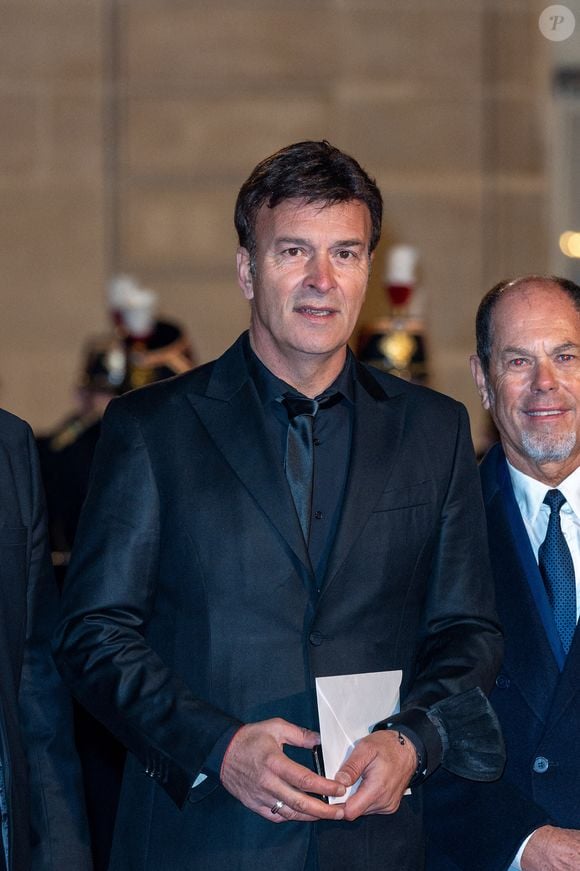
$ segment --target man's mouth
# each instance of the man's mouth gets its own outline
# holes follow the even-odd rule
[[[326,308],[323,309],[319,308],[314,308],[306,306],[300,306],[295,309],[297,312],[318,317],[322,317],[331,315],[335,313],[335,310]]]
[[[561,409],[551,408],[553,409],[533,410],[529,410],[525,411],[525,414],[531,417],[547,417],[560,416],[566,413],[569,409]]]

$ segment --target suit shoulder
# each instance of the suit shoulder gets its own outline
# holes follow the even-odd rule
[[[405,395],[410,404],[431,411],[440,409],[441,413],[450,413],[455,416],[461,411],[465,411],[464,405],[457,400],[432,388],[409,382],[403,379],[380,370],[367,364],[359,364],[370,376],[376,380],[390,398],[399,395]]]
[[[4,475],[7,467],[11,468],[11,476],[18,484],[19,490],[24,482],[30,480],[31,467],[35,468],[33,475],[36,479],[39,473],[37,467],[37,452],[31,427],[28,423],[15,415],[0,408],[0,478]]]
[[[492,445],[482,459],[479,465],[480,477],[485,500],[487,504],[499,489],[501,479],[509,478],[505,457],[501,444],[499,442]]]
[[[124,411],[133,416],[140,418],[144,415],[150,415],[163,410],[186,395],[203,391],[209,380],[215,361],[211,361],[187,372],[131,391],[111,401],[107,410],[108,417],[113,412],[121,413]]]
[[[0,408],[0,439],[8,445],[19,444],[28,439],[31,432],[30,426],[27,422],[13,414],[5,410]]]

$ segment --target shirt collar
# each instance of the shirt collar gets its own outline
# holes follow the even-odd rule
[[[546,493],[553,488],[523,473],[507,462],[508,468],[517,504],[523,517],[533,524],[537,517],[543,503]],[[576,516],[580,519],[580,467],[578,467],[556,487],[565,497],[569,506]]]
[[[274,375],[262,362],[252,349],[249,339],[249,333],[245,333],[243,347],[249,371],[255,385],[263,407],[274,401],[278,401],[283,394],[289,391],[297,394],[296,389]],[[337,390],[349,403],[354,404],[354,387],[353,383],[355,375],[354,355],[348,347],[345,363],[340,373],[328,389]]]
[[[580,518],[580,466],[565,479],[561,483],[557,488],[562,492],[576,517]]]

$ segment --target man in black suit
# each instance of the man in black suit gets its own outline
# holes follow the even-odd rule
[[[422,867],[420,789],[402,797],[411,779],[420,780],[438,766],[443,750],[439,730],[426,711],[431,705],[478,686],[490,688],[502,647],[492,601],[480,492],[465,410],[452,400],[357,364],[347,346],[363,301],[383,213],[380,191],[356,161],[324,142],[303,142],[287,147],[259,164],[241,189],[236,206],[238,280],[251,309],[251,328],[218,360],[171,381],[132,393],[110,404],[64,594],[64,617],[57,636],[57,662],[74,692],[129,748],[110,869],[225,871],[415,870]],[[319,742],[314,685],[315,677],[402,669],[401,712],[361,740],[333,780],[314,774],[311,749]],[[344,803],[326,804],[320,795],[340,797],[361,774],[362,786]]]
[[[84,816],[80,770],[74,751],[70,699],[56,672],[50,653],[50,640],[57,616],[57,591],[50,564],[45,510],[35,445],[30,429],[22,420],[0,410],[0,766],[0,808],[1,814],[0,869],[12,871],[61,871],[67,869],[86,871],[91,868],[88,833]]]
[[[495,784],[471,784],[440,771],[425,788],[429,842],[428,871],[504,871],[508,868],[526,871],[563,871],[580,868],[580,757],[577,750],[580,731],[580,639],[577,627],[580,569],[580,287],[561,278],[530,276],[498,284],[482,299],[477,316],[477,356],[472,358],[472,370],[484,407],[490,410],[501,439],[482,460],[481,472],[499,614],[505,634],[505,659],[491,698],[500,720],[506,741],[507,765],[503,778]],[[549,544],[553,533],[558,543],[555,566],[563,592],[554,587]],[[551,520],[550,502],[558,492],[559,513]]]

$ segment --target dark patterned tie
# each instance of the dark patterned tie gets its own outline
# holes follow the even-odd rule
[[[312,500],[314,458],[313,451],[313,421],[318,411],[333,404],[339,400],[341,394],[335,390],[323,394],[316,400],[289,392],[284,394],[282,401],[286,408],[289,418],[285,463],[285,471],[305,539],[308,546]]]
[[[560,510],[566,500],[559,490],[554,489],[547,492],[544,502],[551,509],[545,538],[539,549],[539,564],[555,619],[565,652],[569,651],[576,626],[576,594],[575,575],[572,557],[561,528],[560,517]]]

